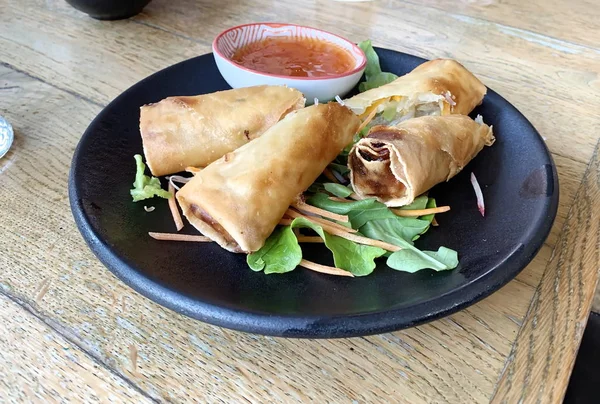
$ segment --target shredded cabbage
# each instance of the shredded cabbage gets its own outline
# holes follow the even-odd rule
[[[135,181],[133,184],[134,188],[130,190],[130,193],[133,198],[134,203],[135,202],[151,198],[157,196],[167,199],[171,197],[171,193],[162,189],[159,179],[155,177],[151,177],[144,175],[146,167],[142,160],[142,156],[137,153],[134,157],[136,164],[136,172]]]

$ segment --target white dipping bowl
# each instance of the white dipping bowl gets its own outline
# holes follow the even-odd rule
[[[330,101],[337,96],[343,97],[358,83],[365,69],[367,60],[363,51],[355,44],[346,39],[328,32],[313,28],[291,24],[273,23],[252,23],[229,28],[217,36],[213,42],[212,49],[217,66],[221,74],[228,84],[233,88],[247,87],[259,85],[286,85],[302,92],[307,100],[307,104],[311,104],[315,98],[322,102]],[[270,74],[246,68],[234,62],[231,58],[237,50],[248,44],[262,40],[269,37],[310,38],[323,40],[334,44],[347,51],[354,60],[354,67],[347,72],[335,76],[319,77],[296,77]]]

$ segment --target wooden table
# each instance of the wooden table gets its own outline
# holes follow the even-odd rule
[[[148,402],[164,401],[341,402],[345,403],[400,402],[557,402],[562,400],[587,317],[598,276],[600,236],[600,158],[598,148],[600,117],[600,11],[593,0],[558,1],[428,0],[354,2],[274,0],[234,1],[154,0],[143,13],[130,20],[111,22],[94,21],[60,0],[0,0],[0,111],[14,126],[16,139],[11,151],[0,163],[0,396],[20,401],[54,399]],[[357,41],[370,37],[376,45],[427,57],[452,57],[460,61],[523,112],[546,139],[560,175],[560,208],[552,233],[533,262],[512,282],[485,300],[450,317],[404,331],[370,337],[335,340],[294,340],[255,336],[213,327],[174,313],[142,297],[116,279],[88,250],[75,226],[67,202],[67,179],[72,153],[86,126],[109,101],[143,77],[177,62],[210,51],[211,40],[223,29],[237,24],[259,20],[297,22],[332,31]]]

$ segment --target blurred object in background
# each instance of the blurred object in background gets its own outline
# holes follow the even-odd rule
[[[14,138],[14,135],[12,127],[1,115],[0,118],[0,159],[7,153],[11,146]]]
[[[90,17],[101,20],[115,20],[128,18],[138,14],[152,0],[66,0],[69,4],[78,10],[87,13]]]

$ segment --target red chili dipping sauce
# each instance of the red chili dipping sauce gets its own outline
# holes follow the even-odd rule
[[[355,61],[349,52],[333,43],[317,39],[305,38],[269,37],[242,47],[234,53],[232,60],[238,64],[250,69],[270,74],[298,77],[325,77],[338,75],[352,70],[355,65]]]

